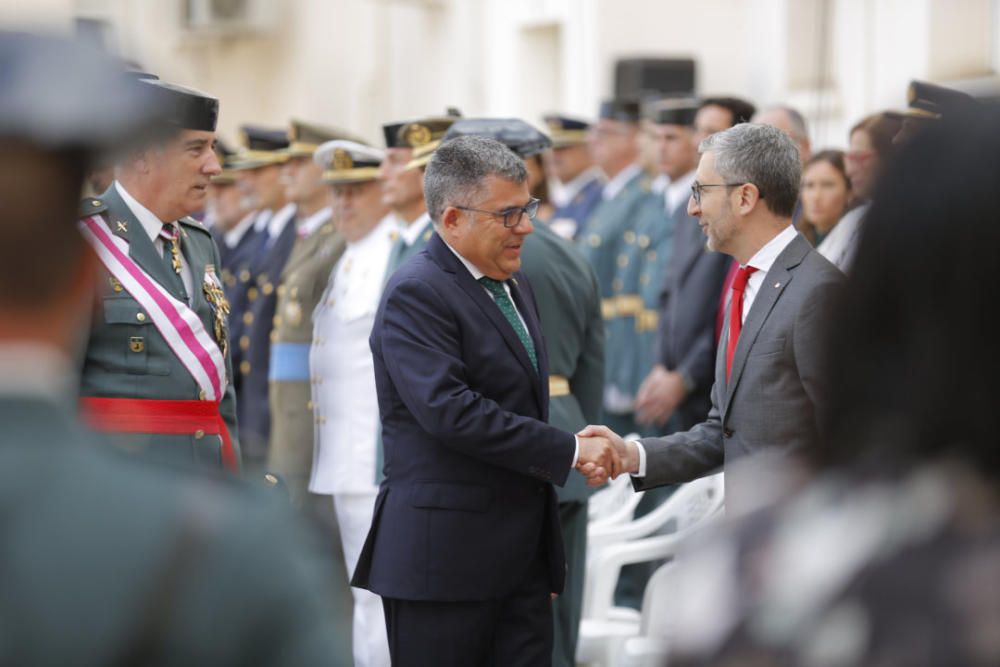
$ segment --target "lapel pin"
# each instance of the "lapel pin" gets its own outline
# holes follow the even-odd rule
[[[118,221],[117,220],[116,225],[118,231],[123,233],[127,233],[128,229],[126,223],[122,221]]]
[[[774,286],[776,288],[780,288],[780,282],[776,282]]]
[[[516,286],[518,286],[518,282],[517,282],[516,278],[511,278],[511,282]]]

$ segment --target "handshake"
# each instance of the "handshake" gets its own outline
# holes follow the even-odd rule
[[[637,473],[639,468],[638,449],[634,442],[627,443],[619,436],[605,426],[589,425],[576,434],[579,442],[579,452],[576,469],[587,478],[587,486],[599,486],[624,473]]]

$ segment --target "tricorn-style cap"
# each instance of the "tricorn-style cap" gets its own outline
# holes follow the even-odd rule
[[[585,144],[587,137],[587,133],[590,127],[590,123],[584,120],[559,114],[546,114],[543,118],[546,124],[554,148],[559,148]]]
[[[718,106],[727,110],[731,113],[734,125],[749,122],[756,112],[756,108],[754,104],[741,98],[729,96],[717,96],[702,98],[698,109],[708,106]]]
[[[324,168],[323,181],[332,184],[341,184],[371,181],[377,178],[379,167],[385,154],[382,150],[349,140],[332,140],[319,146],[313,156],[315,161]]]
[[[520,157],[524,159],[542,152],[553,145],[550,139],[538,129],[523,120],[515,118],[504,119],[484,118],[472,118],[457,120],[449,129],[441,141],[445,142],[456,137],[474,135],[492,138],[504,144]]]
[[[633,99],[610,99],[602,102],[599,111],[599,118],[629,123],[638,123],[640,119],[640,105],[638,101]]]
[[[668,125],[679,125],[689,127],[693,127],[699,106],[698,100],[669,98],[650,102],[644,105],[644,116],[646,120],[655,124]]]
[[[308,123],[297,120],[292,120],[287,134],[289,142],[288,146],[280,151],[290,157],[305,157],[312,156],[321,144],[338,139],[342,139],[364,144],[364,140],[345,130]]]
[[[942,86],[921,81],[914,80],[909,83],[907,94],[908,108],[901,115],[911,117],[931,119],[938,119],[953,112],[975,108],[978,104],[973,97],[963,92]]]
[[[252,125],[245,125],[240,128],[243,149],[236,155],[231,168],[235,170],[253,169],[285,162],[289,156],[282,150],[288,147],[289,143],[286,130]]]
[[[87,45],[64,38],[0,30],[0,137],[18,138],[51,149],[72,148],[95,152],[118,148],[143,136],[159,118],[160,112],[149,88],[137,85],[136,79],[128,75],[122,63]]]
[[[210,178],[211,184],[224,185],[230,184],[235,182],[235,173],[231,168],[232,163],[236,156],[236,152],[222,139],[217,137],[215,144],[215,153],[223,170],[218,174]]]
[[[185,129],[214,132],[216,128],[219,110],[219,100],[194,89],[166,82],[152,77],[147,73],[136,74],[139,84],[151,87],[157,104],[164,114],[166,123],[170,126]]]

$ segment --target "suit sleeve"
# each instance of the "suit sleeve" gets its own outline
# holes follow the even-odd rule
[[[670,484],[685,483],[712,473],[724,465],[724,453],[723,432],[719,408],[721,388],[717,384],[712,387],[712,406],[706,421],[686,431],[659,438],[646,438],[639,440],[646,452],[646,477],[633,477],[633,486],[637,491]]]
[[[586,309],[586,330],[582,348],[571,383],[571,392],[578,402],[582,413],[588,424],[599,424],[603,395],[604,369],[604,348],[605,328],[601,311],[599,291],[596,275],[590,271],[591,287],[587,294],[587,300],[584,305]]]
[[[825,433],[829,425],[828,400],[827,370],[825,357],[831,330],[831,317],[835,303],[841,295],[842,282],[838,281],[832,284],[828,282],[820,283],[804,301],[796,316],[793,340],[793,348],[795,361],[803,388],[815,412],[817,433]]]
[[[411,279],[399,283],[387,294],[380,321],[376,324],[380,329],[376,341],[387,372],[399,396],[423,430],[444,445],[485,462],[560,485],[564,484],[569,474],[575,449],[575,436],[540,421],[504,410],[495,402],[469,387],[469,370],[460,355],[462,345],[461,332],[449,306],[431,286],[419,280]]]

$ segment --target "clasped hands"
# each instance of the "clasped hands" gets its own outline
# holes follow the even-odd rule
[[[579,442],[579,452],[576,469],[587,478],[587,486],[599,486],[624,473],[637,473],[639,464],[637,446],[633,443],[627,443],[618,435],[603,425],[589,425],[577,434]]]

